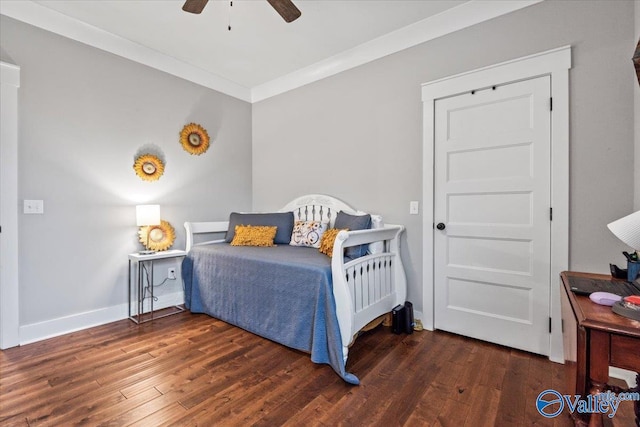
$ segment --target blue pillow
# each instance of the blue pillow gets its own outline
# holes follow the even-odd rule
[[[275,244],[289,244],[294,226],[294,216],[292,212],[264,213],[243,213],[231,212],[229,219],[229,226],[224,240],[228,243],[232,241],[235,234],[235,225],[241,225],[264,226],[277,226],[276,235],[274,241]]]
[[[341,229],[347,229],[351,231],[371,228],[371,217],[369,214],[363,215],[352,215],[341,211],[337,214],[334,225],[334,228]],[[345,256],[354,259],[364,256],[367,252],[367,245],[360,245],[346,248]]]

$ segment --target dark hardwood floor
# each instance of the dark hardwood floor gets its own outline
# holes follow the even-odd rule
[[[535,409],[535,398],[544,389],[563,389],[563,365],[549,362],[546,358],[442,332],[417,332],[411,335],[395,335],[382,326],[360,336],[351,350],[348,369],[360,378],[361,386],[352,386],[343,382],[329,366],[313,364],[307,355],[284,347],[207,316],[186,312],[141,325],[125,320],[0,352],[0,426],[132,425],[147,426],[277,425],[414,426],[571,426],[567,414],[551,419],[543,418]],[[617,426],[633,426],[632,402],[625,402],[612,422]]]

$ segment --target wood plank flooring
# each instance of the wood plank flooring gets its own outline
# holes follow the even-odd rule
[[[125,320],[0,352],[0,426],[66,426],[70,425],[137,426],[300,426],[370,426],[568,426],[572,425],[566,413],[551,420],[543,417],[535,410],[535,399],[540,392],[549,388],[562,390],[564,380],[563,367],[542,357],[442,332],[417,332],[411,335],[395,335],[382,326],[362,335],[352,347],[347,368],[361,379],[361,386],[352,386],[343,382],[329,366],[313,364],[307,354],[289,349],[207,316],[186,312],[141,325]],[[614,426],[634,426],[632,402],[624,402],[613,421]]]

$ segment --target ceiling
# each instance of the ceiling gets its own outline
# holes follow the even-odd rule
[[[265,0],[233,0],[232,7],[229,1],[211,0],[199,16],[181,11],[183,0],[0,0],[0,13],[157,68],[251,102],[260,100],[456,30],[535,3],[541,0],[493,1],[441,0],[292,0],[303,14],[297,21],[287,24]]]

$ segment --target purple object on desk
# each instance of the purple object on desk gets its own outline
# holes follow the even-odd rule
[[[590,299],[597,304],[609,306],[613,306],[615,302],[622,300],[621,296],[612,293],[606,292],[594,292],[589,295]]]

